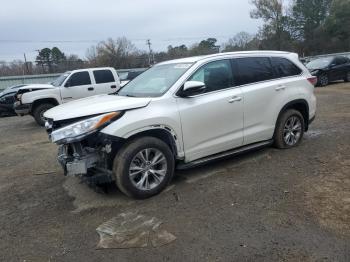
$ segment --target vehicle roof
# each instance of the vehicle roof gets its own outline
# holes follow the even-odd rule
[[[255,51],[249,51],[229,52],[219,53],[208,55],[190,57],[171,60],[159,63],[158,65],[166,64],[179,63],[194,63],[205,59],[218,57],[227,56],[231,56],[252,55],[286,55],[295,54],[290,52],[280,51],[266,51],[259,50]]]
[[[92,68],[85,68],[73,70],[65,72],[65,73],[70,72],[82,71],[87,70],[102,70],[106,69],[111,70],[115,70],[114,68],[110,67],[96,67]]]

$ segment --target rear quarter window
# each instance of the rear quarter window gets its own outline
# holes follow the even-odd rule
[[[302,72],[302,70],[289,60],[285,58],[277,57],[271,57],[271,62],[275,72],[276,76],[276,78],[280,78],[285,77],[300,75]]]

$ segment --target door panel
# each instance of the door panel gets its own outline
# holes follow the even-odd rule
[[[93,73],[94,79],[96,84],[95,85],[95,90],[96,94],[108,94],[113,93],[117,91],[117,88],[115,80],[111,70],[105,69],[101,69],[99,70],[94,70]]]
[[[202,94],[195,95],[191,97],[183,97],[177,99],[178,106],[181,119],[185,156],[185,161],[187,162],[237,147],[241,146],[243,141],[243,102],[241,90],[233,87],[233,73],[230,60],[224,59],[205,64],[194,73],[187,81],[199,81],[204,83],[206,89],[201,89]]]
[[[243,141],[243,102],[241,88],[228,89],[230,90],[219,91],[194,97],[184,98],[178,98],[177,101],[181,120],[186,161],[187,162],[213,154],[228,150],[242,145]]]
[[[89,73],[88,71],[85,71],[81,72],[77,72],[73,74],[68,78],[64,87],[61,87],[61,95],[63,103],[82,98],[95,95],[96,94],[95,89],[91,82],[91,78]]]
[[[282,79],[269,81],[242,87],[244,102],[244,145],[271,139],[273,135],[278,114],[285,104],[295,99],[299,99],[300,88],[297,86],[302,86],[303,82],[297,83],[301,81],[299,76]]]

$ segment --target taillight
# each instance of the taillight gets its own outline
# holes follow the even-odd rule
[[[317,77],[315,76],[313,76],[306,79],[314,86],[316,86],[317,82]]]

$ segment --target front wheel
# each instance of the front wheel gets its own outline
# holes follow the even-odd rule
[[[150,137],[141,137],[133,140],[125,145],[117,154],[114,160],[113,166],[113,170],[118,188],[128,196],[140,199],[144,199],[160,193],[168,184],[171,181],[174,171],[175,160],[172,152],[168,145],[158,138]]]
[[[274,139],[274,143],[277,148],[285,149],[297,146],[300,142],[303,136],[305,128],[305,123],[304,119],[302,115],[298,110],[291,109],[282,113],[278,120],[275,131]]]
[[[45,112],[53,107],[54,107],[54,105],[49,103],[42,103],[44,104],[39,104],[39,105],[35,107],[32,114],[35,120],[40,126],[44,126],[45,125],[45,121],[44,114]]]

